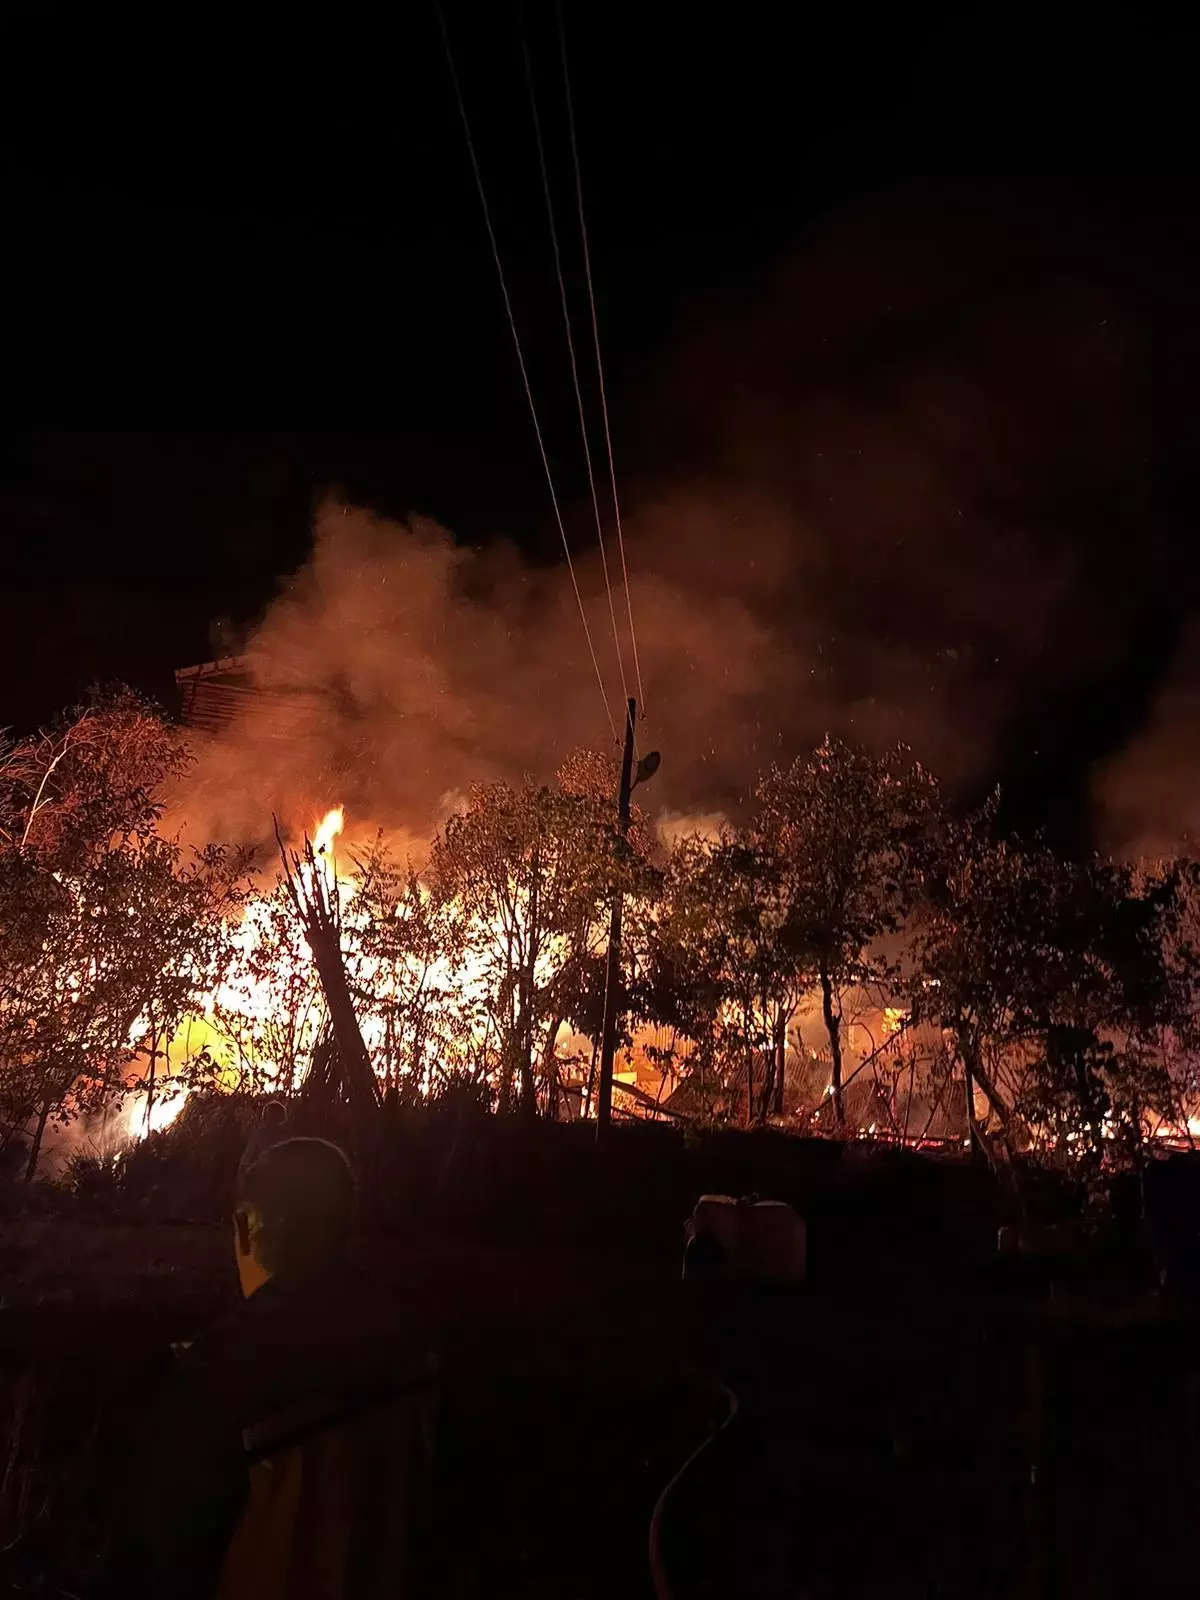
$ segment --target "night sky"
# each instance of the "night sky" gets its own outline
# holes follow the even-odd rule
[[[1075,574],[1080,631],[1111,630],[1112,649],[1088,649],[1080,671],[1023,674],[986,775],[1004,780],[1018,821],[1079,833],[1092,768],[1140,727],[1197,603],[1194,567],[1197,223],[1186,41],[1144,14],[1049,27],[1035,11],[897,8],[881,23],[870,12],[716,8],[567,4],[565,14],[613,421],[626,493],[702,470],[728,447],[733,418],[793,412],[815,394],[867,395],[907,346],[950,353],[977,378],[1005,429],[1040,440],[1036,470],[987,477],[988,499]],[[313,496],[329,486],[389,514],[428,513],[469,542],[506,534],[533,560],[554,561],[557,545],[432,5],[277,16],[256,24],[218,9],[130,18],[45,4],[11,8],[5,21],[8,227],[5,356],[9,424],[0,461],[0,517],[5,553],[0,660],[0,721],[25,729],[98,679],[121,677],[169,701],[173,667],[208,658],[256,616],[307,551]],[[522,64],[522,36],[532,54],[565,231],[570,197],[553,8],[451,4],[445,10],[552,454],[572,508],[584,491]],[[888,258],[912,215],[944,259],[933,290],[905,291],[893,345],[834,339],[824,367],[820,340],[795,335],[785,287],[835,229],[839,280],[888,297]],[[1024,273],[1045,316],[1078,315],[1105,404],[1057,412],[1013,335],[1012,283]],[[763,479],[785,497],[806,442],[780,426],[758,459]],[[1106,329],[1121,331],[1119,375],[1104,364]],[[1079,647],[1062,632],[1043,643],[1050,661]],[[978,242],[953,264],[962,219]]]

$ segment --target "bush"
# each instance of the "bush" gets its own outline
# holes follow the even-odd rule
[[[86,1152],[76,1152],[67,1159],[56,1181],[58,1186],[79,1198],[114,1204],[120,1195],[122,1186],[122,1153],[102,1157]]]

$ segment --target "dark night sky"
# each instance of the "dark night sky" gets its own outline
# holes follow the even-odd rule
[[[5,361],[9,424],[0,461],[0,517],[5,553],[0,654],[0,720],[24,728],[99,678],[120,676],[167,698],[172,667],[210,656],[213,618],[251,620],[306,551],[312,495],[329,484],[388,513],[428,512],[468,541],[506,532],[532,557],[553,559],[555,539],[431,6],[317,10],[314,23],[209,10],[127,17],[46,4],[11,8],[4,22],[8,219]],[[1063,688],[1022,687],[993,762],[1026,818],[1076,825],[1090,765],[1136,729],[1196,600],[1193,570],[1196,210],[1186,43],[1140,12],[1052,25],[1032,10],[896,7],[882,24],[868,13],[717,7],[566,5],[592,245],[623,471],[631,485],[694,469],[721,430],[703,395],[759,381],[752,360],[720,353],[729,330],[752,326],[770,276],[837,220],[918,193],[952,240],[959,198],[1000,219],[1036,213],[1044,262],[1099,253],[1113,286],[1137,349],[1137,447],[1110,473],[1111,439],[1070,438],[1072,453],[1095,451],[1098,491],[1089,501],[1077,471],[1024,486],[1025,503],[1121,620],[1121,647]],[[513,7],[446,7],[505,257],[557,461],[569,462],[572,419]],[[556,180],[563,178],[552,9],[529,3],[524,23],[542,86]],[[959,307],[948,293],[925,311],[930,345],[952,341]],[[787,390],[820,381],[812,367],[768,379]],[[984,305],[996,287],[966,279],[954,292]],[[1030,395],[1029,427],[1058,427]]]

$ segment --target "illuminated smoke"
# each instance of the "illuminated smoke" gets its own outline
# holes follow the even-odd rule
[[[746,288],[744,306],[689,319],[657,377],[627,395],[616,420],[628,554],[647,703],[642,745],[662,750],[663,768],[641,798],[648,809],[688,816],[731,815],[763,766],[812,747],[827,730],[876,746],[906,740],[949,788],[991,779],[997,755],[1032,710],[1076,692],[1122,648],[1127,574],[1153,572],[1147,539],[1107,546],[1093,538],[1093,505],[1130,507],[1154,427],[1139,325],[1121,302],[1121,263],[1091,237],[1072,243],[1059,219],[908,199],[839,223],[783,268]],[[294,829],[340,795],[356,828],[384,825],[417,851],[473,781],[551,774],[574,749],[612,744],[566,571],[529,562],[511,544],[469,549],[426,517],[400,522],[329,500],[315,512],[312,554],[251,629],[247,651],[256,680],[273,698],[205,751],[186,805],[198,834],[271,842],[272,811]],[[611,704],[619,722],[621,689],[590,515],[579,507],[567,529]],[[583,489],[582,462],[556,461],[566,504]]]
[[[1151,706],[1144,725],[1121,752],[1102,765],[1096,777],[1095,794],[1101,829],[1107,843],[1129,854],[1170,854],[1184,847],[1195,852],[1200,832],[1200,627],[1193,626],[1184,636],[1167,677]]]

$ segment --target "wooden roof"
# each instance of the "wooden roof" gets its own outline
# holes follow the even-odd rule
[[[175,677],[180,691],[182,721],[188,726],[216,733],[233,721],[243,707],[257,696],[246,661],[240,657],[230,657],[176,670]]]
[[[326,704],[321,692],[308,685],[264,687],[257,681],[246,657],[232,657],[175,670],[176,681],[180,691],[182,720],[186,726],[211,733],[220,733],[252,709],[256,712],[255,735],[285,741],[301,735],[314,719],[326,715]]]

